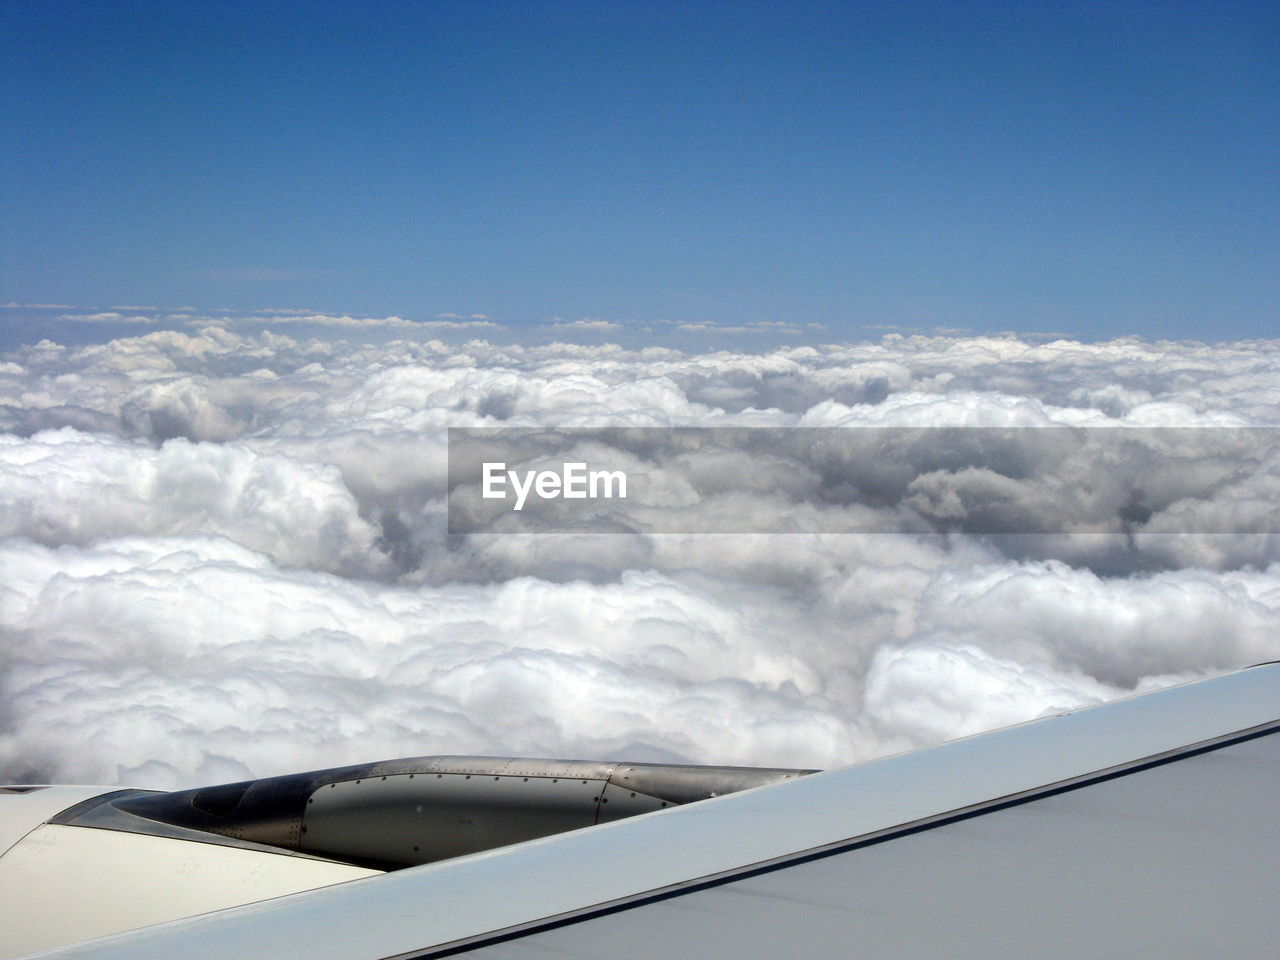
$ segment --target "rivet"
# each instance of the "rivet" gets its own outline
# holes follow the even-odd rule
[[[603,798],[601,801],[601,803],[606,803],[608,802],[608,798]]]
[[[439,779],[442,778],[443,775],[441,774],[437,774],[437,778]]]
[[[493,779],[496,781],[498,781],[500,778],[497,776],[496,775]]]
[[[634,798],[636,795],[636,793],[631,791],[630,796]]]
[[[466,774],[465,779],[471,779],[471,775],[467,775]]]
[[[420,847],[418,846],[414,846],[413,849],[414,852],[418,852],[420,851]]]

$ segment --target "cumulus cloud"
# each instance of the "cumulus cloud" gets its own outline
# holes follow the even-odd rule
[[[110,311],[87,313],[74,313],[59,315],[58,320],[80,323],[130,324],[154,324],[159,318],[149,313],[140,313],[135,311],[144,311],[149,308],[133,308],[114,308]]]
[[[482,315],[475,315],[471,318],[456,320],[443,320],[439,319],[420,322],[420,326],[427,329],[446,330],[459,330],[498,329],[501,325]]]
[[[820,325],[810,324],[803,326],[783,321],[757,321],[739,325],[732,325],[706,321],[677,323],[677,329],[688,333],[745,334],[767,332],[791,336],[798,335],[806,329],[820,329]]]
[[[376,572],[385,559],[376,547],[377,531],[359,516],[356,501],[343,483],[337,467],[298,461],[278,455],[256,453],[240,445],[200,443],[175,438],[157,448],[113,437],[101,437],[66,428],[23,439],[0,437],[0,499],[7,507],[0,521],[0,537],[27,537],[50,544],[79,544],[131,534],[217,533],[266,553],[282,563],[357,573]]]
[[[709,742],[739,758],[764,750],[779,756],[810,749],[813,735],[834,748],[828,728],[841,722],[796,688],[797,680],[812,691],[817,678],[797,675],[793,655],[752,641],[750,625],[698,592],[658,574],[633,572],[604,587],[516,578],[501,583],[410,589],[280,569],[263,557],[222,539],[122,538],[109,544],[71,551],[11,540],[0,554],[5,583],[0,628],[17,642],[5,672],[6,729],[0,756],[9,765],[45,766],[56,777],[87,771],[98,779],[157,760],[172,767],[171,780],[218,758],[235,758],[251,770],[311,764],[335,748],[339,758],[460,750],[605,755],[636,745],[651,756],[703,755]],[[62,739],[79,739],[74,749],[48,749]]]
[[[1029,342],[1013,337],[887,336],[876,342],[791,346],[754,352],[595,344],[600,327],[567,328],[557,344],[442,342],[426,323],[262,310],[263,324],[212,323],[193,313],[184,326],[73,348],[46,339],[0,359],[0,776],[178,787],[407,754],[465,752],[831,766],[1280,656],[1280,557],[1273,536],[1220,533],[1269,515],[1276,498],[1274,451],[1256,444],[1251,455],[1267,469],[1236,475],[1231,450],[1185,463],[1177,475],[1090,454],[1048,479],[1006,451],[921,450],[896,474],[874,457],[802,465],[786,450],[680,452],[683,483],[666,487],[663,508],[794,515],[808,535],[446,536],[446,427],[1143,427],[1270,427],[1280,422],[1280,343]],[[829,517],[851,508],[839,484],[881,485],[870,520],[908,503],[938,516],[1016,506],[1025,520],[1048,509],[1039,481],[1116,510],[1135,475],[1145,484],[1132,524],[1112,537],[1043,530],[1004,535],[833,535]],[[1186,499],[1177,483],[1215,477],[1209,498]],[[369,327],[399,338],[371,345],[342,339]],[[470,316],[437,318],[437,324],[488,324]],[[634,469],[654,469],[655,459],[636,449]]]
[[[550,325],[554,329],[573,331],[582,331],[611,332],[623,329],[623,325],[617,322],[601,319],[584,318],[572,321],[567,321],[558,319]]]
[[[273,324],[305,324],[336,327],[372,328],[385,327],[411,327],[413,322],[394,315],[383,317],[355,317],[345,314],[312,313],[273,311],[260,319]],[[251,316],[240,319],[250,320],[257,319]]]

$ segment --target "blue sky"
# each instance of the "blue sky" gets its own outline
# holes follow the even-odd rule
[[[2,18],[4,128],[0,142],[0,302],[253,309],[292,308],[412,318],[479,313],[519,324],[589,316],[621,321],[822,323],[831,334],[866,337],[883,328],[1060,331],[1091,339],[1122,334],[1213,339],[1272,335],[1280,316],[1280,7],[1261,3],[1042,4],[838,3],[75,3],[9,1]]]

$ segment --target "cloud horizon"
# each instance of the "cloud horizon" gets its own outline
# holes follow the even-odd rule
[[[1280,552],[1273,536],[1203,535],[1018,540],[959,535],[801,535],[447,536],[445,434],[446,427],[721,426],[1268,427],[1280,424],[1280,342],[1031,341],[1013,337],[888,335],[873,342],[781,345],[748,351],[600,344],[612,321],[559,321],[554,343],[498,343],[480,339],[500,322],[466,312],[418,324],[296,312],[254,329],[205,319],[89,344],[25,343],[0,357],[0,781],[54,780],[174,788],[403,755],[481,753],[831,767],[1280,657]],[[751,510],[778,511],[796,471],[782,462],[695,465],[751,492]],[[1220,494],[1213,509],[1229,512],[1276,502],[1267,480]],[[395,339],[363,344],[337,338],[376,328]],[[1080,467],[1080,485],[1104,483],[1105,463]]]

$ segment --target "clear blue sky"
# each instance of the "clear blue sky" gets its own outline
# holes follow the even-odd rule
[[[1280,5],[1273,3],[682,3],[455,2],[375,3],[6,2],[0,27],[4,114],[0,144],[0,301],[323,310],[420,318],[446,311],[518,320],[577,318],[819,322],[854,335],[883,324],[1211,338],[1280,334]]]

